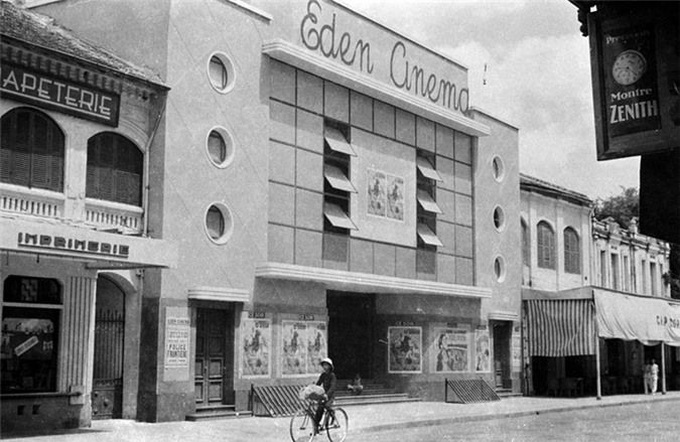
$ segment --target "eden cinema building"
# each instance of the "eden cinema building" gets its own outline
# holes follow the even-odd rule
[[[138,376],[136,419],[150,421],[184,420],[190,414],[225,406],[248,411],[254,387],[300,385],[317,380],[321,357],[332,357],[339,380],[360,377],[427,400],[444,400],[444,379],[485,379],[494,387],[518,391],[522,356],[520,333],[521,288],[518,129],[472,106],[466,66],[336,1],[204,1],[55,1],[34,9],[96,44],[156,73],[169,90],[149,157],[148,231],[177,245],[177,259],[172,268],[151,267],[143,272],[143,289],[138,295],[141,328],[137,365],[129,367]],[[157,260],[168,258],[158,248]]]

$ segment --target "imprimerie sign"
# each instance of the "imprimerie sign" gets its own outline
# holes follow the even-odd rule
[[[129,245],[89,240],[63,236],[24,232],[19,232],[17,239],[17,244],[19,248],[42,249],[54,251],[60,251],[71,252],[81,254],[103,256],[122,259],[129,259],[130,249]]]
[[[120,98],[118,94],[104,91],[63,79],[25,69],[25,68],[3,63],[0,72],[0,94],[4,97],[54,110],[114,127],[118,125]]]

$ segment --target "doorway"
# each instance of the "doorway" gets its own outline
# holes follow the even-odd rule
[[[327,296],[327,304],[329,317],[328,338],[329,357],[333,360],[335,367],[335,372],[338,379],[353,379],[356,374],[360,374],[363,379],[371,379],[373,375],[373,354],[375,303],[374,295],[328,291]]]
[[[197,408],[206,408],[234,403],[233,354],[233,314],[232,310],[208,309],[198,308],[196,315],[196,345],[195,368],[195,397]]]
[[[100,276],[97,281],[95,309],[95,330],[92,403],[92,419],[101,419],[122,418],[124,350],[125,330],[125,293],[112,281],[106,277]]]
[[[493,321],[493,334],[492,338],[493,342],[494,375],[496,388],[501,388],[505,389],[512,388],[511,369],[511,350],[510,346],[511,342],[512,323],[508,321]]]

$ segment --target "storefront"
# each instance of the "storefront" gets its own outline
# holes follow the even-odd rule
[[[634,295],[597,288],[587,287],[560,298],[534,296],[525,298],[524,305],[528,331],[528,344],[531,363],[532,393],[539,395],[590,395],[633,394],[644,392],[643,377],[643,366],[653,359],[659,364],[659,391],[664,392],[668,389],[678,389],[678,349],[680,342],[678,331],[678,315],[680,303],[670,299]]]
[[[38,429],[42,431],[88,426],[92,419],[111,417],[135,417],[137,406],[140,318],[145,269],[174,267],[177,260],[177,248],[164,240],[151,238],[146,223],[148,212],[146,157],[153,140],[154,116],[161,108],[166,88],[147,72],[81,40],[74,35],[39,16],[2,1],[2,74],[0,108],[2,131],[0,150],[0,312],[2,324],[1,362],[1,433]]]

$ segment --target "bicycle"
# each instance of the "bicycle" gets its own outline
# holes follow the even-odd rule
[[[316,407],[321,406],[312,400],[306,400],[302,408],[293,415],[290,422],[290,434],[293,442],[311,442],[320,433],[325,432],[328,438],[332,442],[343,442],[347,436],[348,424],[348,418],[347,414],[342,408],[336,407],[334,408],[326,407],[319,426],[315,422]]]

